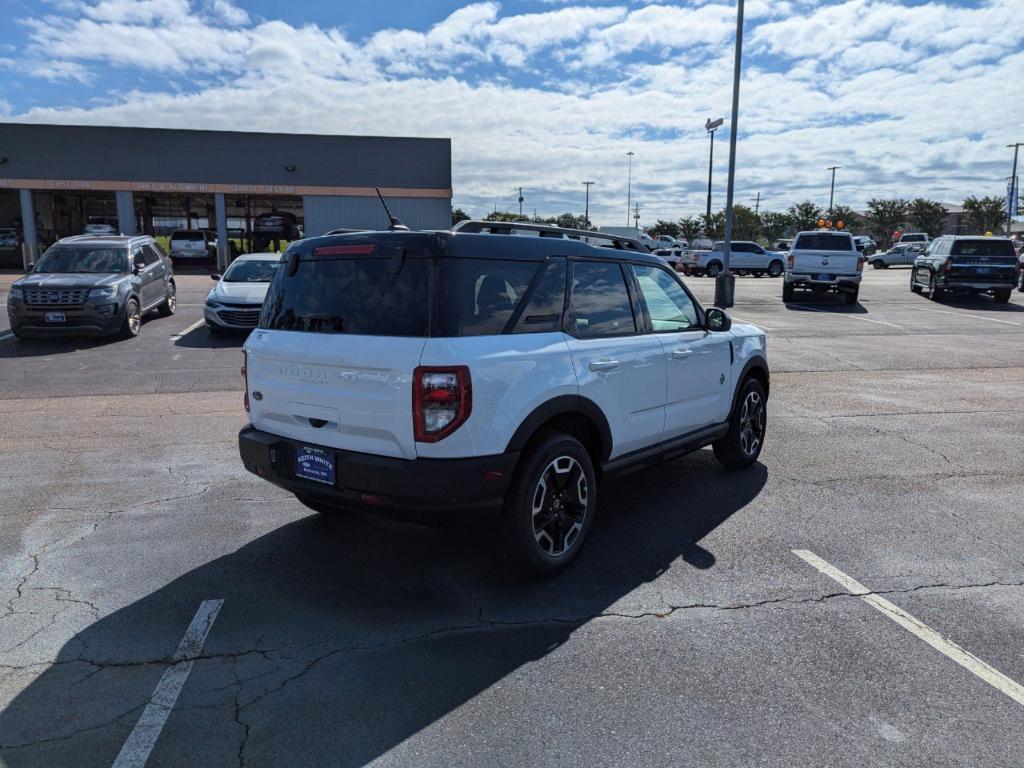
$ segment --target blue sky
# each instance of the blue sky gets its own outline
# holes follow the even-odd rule
[[[735,4],[711,0],[675,3],[550,0],[491,2],[352,0],[337,2],[246,0],[0,0],[10,23],[0,25],[0,120],[327,133],[443,136],[452,138],[454,202],[475,214],[515,207],[515,186],[525,187],[526,209],[543,215],[582,210],[582,180],[592,179],[591,216],[599,223],[626,223],[626,152],[634,151],[633,196],[640,203],[642,224],[703,211],[707,166],[704,119],[729,113]],[[924,1],[866,0],[748,0],[738,139],[737,201],[746,202],[760,192],[764,208],[780,209],[807,197],[827,205],[829,165],[839,165],[837,201],[857,207],[875,196],[927,197],[957,203],[969,194],[1001,194],[1010,169],[1009,143],[1023,139],[1024,34],[1021,27],[1021,0]],[[726,144],[716,152],[715,208],[724,202]]]

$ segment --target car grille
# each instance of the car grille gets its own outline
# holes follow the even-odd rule
[[[222,309],[217,312],[218,317],[226,323],[233,325],[249,327],[256,327],[261,311],[261,307],[257,306],[249,309]]]
[[[89,288],[81,289],[27,289],[23,291],[25,305],[34,307],[53,306],[80,306],[84,304],[89,294]]]

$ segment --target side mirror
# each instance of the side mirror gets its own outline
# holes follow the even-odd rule
[[[27,273],[30,273],[34,271],[35,267],[35,263],[29,263],[27,267]]]
[[[222,276],[218,273],[214,273],[210,275],[210,279],[214,281],[218,281],[220,280]]]
[[[142,265],[135,263],[132,267],[132,274],[136,276],[140,274],[143,268]]]
[[[706,325],[708,330],[714,332],[724,332],[730,330],[732,322],[731,319],[725,311],[717,307],[713,307],[706,310]]]

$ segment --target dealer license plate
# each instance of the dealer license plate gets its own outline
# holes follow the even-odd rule
[[[829,274],[819,274],[814,278],[819,281],[829,281],[833,279],[833,275]]]
[[[313,446],[296,445],[296,456],[295,473],[298,478],[333,486],[336,478],[335,457],[333,450]]]
[[[61,323],[66,322],[66,316],[64,312],[48,312],[44,314],[44,318],[46,322],[57,323]]]

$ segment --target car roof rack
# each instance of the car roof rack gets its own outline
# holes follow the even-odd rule
[[[608,233],[559,227],[554,225],[518,221],[504,222],[473,220],[464,220],[452,226],[451,231],[461,233],[513,235],[516,230],[527,232],[536,232],[541,237],[548,237],[584,240],[592,246],[591,240],[599,240],[608,241],[607,246],[603,243],[597,247],[606,247],[637,252],[650,255],[650,250],[636,239]]]

